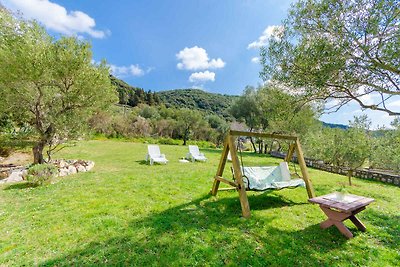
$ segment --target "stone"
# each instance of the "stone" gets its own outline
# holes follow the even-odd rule
[[[87,163],[86,167],[86,171],[88,171],[92,169],[95,165],[96,164],[92,161],[88,161],[85,163]]]
[[[23,170],[14,170],[16,171],[12,171],[12,172],[8,178],[2,180],[2,182],[18,182],[23,181],[23,177],[22,176]]]
[[[58,170],[60,171],[59,172],[58,176],[63,177],[68,175],[69,173],[68,168],[62,168]]]
[[[62,168],[67,167],[68,164],[67,163],[65,160],[60,160],[58,164],[59,167]]]
[[[86,168],[82,165],[78,164],[79,165],[75,166],[77,171],[80,172],[86,172]]]
[[[72,165],[71,164],[68,168],[68,173],[71,174],[76,174],[77,173],[77,169]]]

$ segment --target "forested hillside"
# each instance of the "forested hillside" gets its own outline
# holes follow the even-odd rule
[[[231,107],[233,102],[238,96],[224,95],[206,92],[198,89],[178,89],[158,92],[146,91],[141,88],[131,86],[125,82],[111,75],[110,78],[112,83],[116,88],[119,98],[119,104],[125,104],[134,107],[140,104],[146,104],[152,106],[164,104],[167,107],[192,109],[203,111],[208,114],[212,114],[217,115],[229,120],[233,118],[228,109]]]
[[[225,118],[232,118],[232,116],[229,112],[229,108],[232,106],[233,102],[238,96],[216,94],[207,92],[197,89],[178,89],[176,90],[162,91],[157,93],[160,98],[161,102],[165,104],[167,108],[168,107],[183,108],[195,109],[215,114],[221,116]]]
[[[148,91],[146,92],[143,88],[134,87],[119,79],[111,75],[110,74],[110,79],[112,84],[116,87],[117,93],[118,91],[119,104],[130,105],[128,106],[134,107],[140,104],[146,104],[151,106],[160,104],[160,100],[158,96],[155,92]]]

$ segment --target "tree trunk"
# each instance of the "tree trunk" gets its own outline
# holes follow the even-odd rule
[[[258,152],[257,151],[255,144],[252,137],[250,137],[250,141],[254,150],[254,153]]]
[[[349,169],[348,172],[348,177],[349,185],[352,186],[352,184],[351,179],[353,174],[353,170]]]
[[[33,147],[32,151],[33,149],[34,162],[32,163],[37,164],[41,164],[45,163],[43,155],[43,151],[45,146],[45,142],[41,141],[40,141]]]
[[[186,143],[188,139],[190,131],[189,129],[185,129],[184,135],[183,138],[183,142],[184,140],[183,145],[186,146]]]

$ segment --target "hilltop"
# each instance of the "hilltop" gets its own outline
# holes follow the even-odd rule
[[[203,111],[207,113],[212,113],[221,116],[225,118],[232,118],[229,112],[229,109],[233,102],[238,96],[226,95],[219,94],[206,92],[202,90],[198,89],[176,89],[174,90],[162,91],[157,93],[162,103],[164,103],[167,107],[184,108],[195,109]]]
[[[119,104],[125,104],[133,107],[143,103],[151,106],[164,105],[167,107],[184,108],[199,110],[209,114],[214,114],[230,120],[232,117],[229,112],[229,108],[238,96],[226,95],[211,93],[197,89],[177,89],[157,92],[147,91],[138,87],[134,87],[119,79],[111,75],[110,74],[111,83],[115,86],[119,96]]]

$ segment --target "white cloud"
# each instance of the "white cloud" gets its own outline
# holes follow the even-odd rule
[[[400,100],[396,100],[387,104],[385,105],[392,108],[400,107]]]
[[[144,75],[152,70],[152,68],[148,68],[146,71],[141,68],[138,64],[134,65],[126,66],[118,66],[111,64],[109,66],[112,74],[117,77],[123,77],[132,76],[139,77]]]
[[[260,62],[260,58],[258,57],[253,57],[251,60],[251,62],[256,64]]]
[[[215,73],[207,70],[208,71],[202,72],[196,72],[191,74],[189,78],[189,81],[192,82],[203,82],[210,81],[214,82],[215,80]]]
[[[108,31],[101,31],[95,29],[96,24],[94,19],[82,11],[67,11],[65,7],[47,0],[7,0],[3,3],[11,9],[20,11],[27,19],[34,19],[44,24],[47,28],[60,33],[70,35],[76,35],[85,33],[95,38],[103,38],[111,33]]]
[[[261,48],[261,47],[266,45],[269,38],[274,38],[278,40],[279,40],[283,34],[284,28],[282,25],[270,25],[264,30],[262,34],[258,39],[258,40],[253,42],[249,44],[247,48],[250,49],[256,49]]]
[[[214,69],[223,68],[226,63],[220,58],[210,60],[207,53],[205,49],[195,46],[190,48],[186,47],[177,54],[176,55],[177,59],[181,61],[177,65],[177,69],[193,70],[197,70]]]

